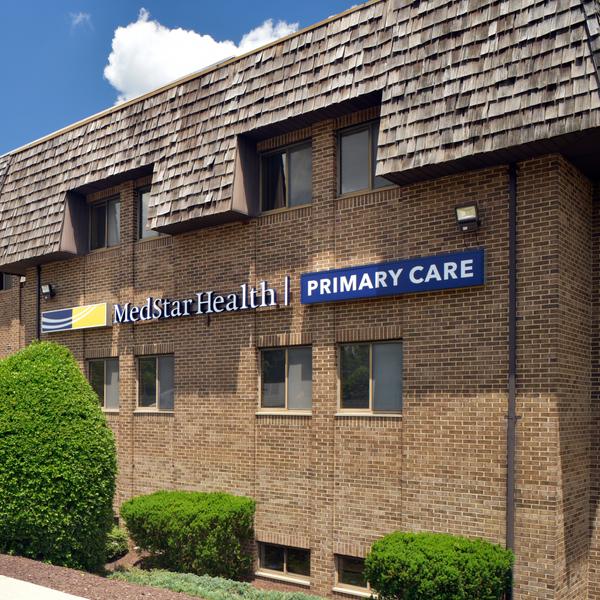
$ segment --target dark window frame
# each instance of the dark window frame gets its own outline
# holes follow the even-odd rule
[[[366,586],[365,587],[343,582],[341,581],[340,574],[342,570],[342,562],[344,559],[361,560],[364,568],[364,557],[356,557],[347,555],[335,554],[335,587],[339,589],[355,590],[361,592],[371,592],[371,587],[368,581],[365,579]]]
[[[0,272],[0,291],[8,291],[14,287],[13,282],[13,277],[11,274]]]
[[[259,193],[260,213],[265,214],[272,213],[276,211],[281,211],[305,207],[311,205],[313,200],[312,186],[314,169],[312,165],[313,151],[313,147],[312,138],[308,138],[294,143],[282,146],[266,151],[259,153]],[[264,209],[264,182],[263,178],[264,172],[264,158],[285,152],[285,167],[289,180],[290,166],[290,151],[296,149],[305,147],[310,148],[311,154],[311,197],[309,201],[304,203],[289,207],[288,186],[286,183],[286,189],[285,206],[271,209]]]
[[[99,399],[101,408],[105,411],[119,412],[120,406],[120,362],[118,357],[107,357],[103,358],[99,358],[87,359],[87,374],[90,385],[92,385],[92,363],[103,363],[103,397]],[[106,365],[107,361],[115,361],[117,368],[117,407],[107,407],[106,402],[107,370]]]
[[[270,574],[303,580],[309,582],[311,575],[311,550],[307,548],[301,548],[293,546],[288,546],[266,542],[258,542],[258,570],[266,575]],[[295,573],[288,570],[288,554],[290,550],[299,550],[308,553],[308,575]],[[284,553],[283,564],[283,570],[270,569],[264,566],[265,560],[264,558],[266,546],[270,546],[282,549]]]
[[[379,128],[380,119],[367,121],[362,123],[337,130],[336,141],[336,147],[337,191],[338,197],[364,193],[387,189],[395,186],[393,182],[389,182],[385,185],[375,186],[375,181],[377,177],[375,174],[374,163],[376,159],[373,140],[374,130]],[[364,130],[368,131],[368,164],[369,182],[368,187],[342,193],[342,138],[347,134],[357,133]]]
[[[259,348],[259,409],[264,412],[289,412],[293,413],[304,412],[312,412],[312,385],[313,381],[312,372],[313,356],[312,349],[312,345],[308,344],[299,344],[301,345],[283,346],[269,347]],[[310,349],[311,359],[311,404],[310,408],[289,408],[288,402],[289,392],[289,350],[296,349]],[[285,376],[284,387],[284,407],[273,407],[263,406],[263,353],[271,351],[284,351],[285,358],[284,369]]]
[[[398,415],[402,414],[404,407],[404,346],[403,341],[399,339],[393,340],[357,341],[338,344],[337,353],[338,411],[343,412],[352,413],[391,415]],[[373,349],[375,345],[400,345],[401,373],[400,408],[389,410],[376,409],[374,406],[374,382]],[[369,406],[366,408],[359,408],[343,407],[343,401],[342,368],[342,347],[351,345],[368,345],[369,349]]]
[[[89,247],[90,251],[103,250],[105,249],[118,247],[121,243],[121,220],[120,216],[121,208],[121,198],[119,194],[117,194],[98,201],[89,202],[89,225],[88,229],[89,239]],[[100,246],[92,247],[92,233],[93,229],[92,222],[92,210],[104,205],[105,209],[104,226],[105,224],[104,241],[104,245]],[[108,207],[110,203],[118,203],[119,219],[118,241],[114,244],[109,244],[109,231],[108,227],[109,221],[109,212]]]
[[[137,217],[137,241],[153,239],[165,235],[158,231],[144,228],[144,223],[142,223],[142,208],[143,194],[151,192],[151,186],[143,186],[135,190],[137,201],[136,199]],[[144,235],[145,230],[151,232],[149,235]]]
[[[137,411],[146,412],[173,413],[175,409],[175,355],[172,353],[141,355],[136,356],[137,386],[138,387],[136,409]],[[162,357],[172,357],[173,361],[173,370],[172,374],[173,384],[173,407],[161,408],[160,403],[161,393],[159,359]],[[141,383],[142,379],[141,374],[141,360],[154,359],[155,367],[155,406],[143,406],[141,403],[142,387]]]

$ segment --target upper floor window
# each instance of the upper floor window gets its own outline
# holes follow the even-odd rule
[[[13,278],[10,274],[0,272],[0,291],[5,290],[12,288],[13,282]]]
[[[305,410],[310,410],[312,405],[312,351],[311,346],[297,347],[270,349],[262,350],[261,355],[262,371],[261,407],[270,409]]]
[[[310,141],[267,153],[261,156],[261,211],[267,211],[306,204],[312,202],[312,147]]]
[[[118,197],[98,202],[90,205],[90,249],[92,250],[114,246],[120,244],[120,201]]]
[[[97,393],[101,407],[108,410],[117,410],[119,407],[119,363],[118,358],[110,358],[106,359],[99,359],[89,360],[88,365],[88,375],[90,383],[95,392]]]
[[[138,407],[145,409],[173,411],[174,405],[174,355],[160,355],[158,356],[142,356],[138,357],[139,379],[138,388],[139,390]]]
[[[375,174],[379,127],[379,122],[375,121],[355,127],[348,128],[339,132],[338,143],[338,164],[339,176],[338,193],[343,194],[365,190],[372,190],[391,185],[389,181]]]
[[[146,188],[138,191],[138,239],[145,239],[155,237],[160,235],[158,231],[153,230],[148,227],[148,214],[150,194],[150,188]]]
[[[358,343],[344,344],[340,346],[340,364],[339,368],[340,388],[340,409],[345,410],[358,410],[378,412],[400,412],[402,408],[402,344],[398,342],[382,342],[380,343]]]

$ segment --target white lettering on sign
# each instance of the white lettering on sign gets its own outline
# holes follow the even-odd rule
[[[261,281],[256,289],[246,284],[241,284],[239,293],[230,293],[226,295],[217,294],[213,291],[197,292],[194,298],[188,298],[173,300],[166,298],[147,298],[144,304],[140,306],[131,305],[129,302],[122,305],[114,304],[114,323],[132,323],[140,321],[175,318],[189,316],[193,314],[200,315],[279,306],[275,289],[269,287],[267,281]],[[288,306],[290,302],[290,276],[285,276],[284,283],[283,306]],[[314,281],[315,287],[318,286],[318,282]]]

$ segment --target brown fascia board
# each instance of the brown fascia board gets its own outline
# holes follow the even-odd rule
[[[24,276],[27,270],[36,266],[70,259],[78,256],[72,253],[59,251],[43,255],[28,259],[0,265],[0,271],[10,274]]]
[[[199,229],[235,222],[239,222],[243,223],[248,222],[250,218],[248,214],[242,213],[235,210],[228,210],[221,212],[212,214],[191,219],[186,219],[175,223],[153,228],[157,231],[171,235],[180,234]]]

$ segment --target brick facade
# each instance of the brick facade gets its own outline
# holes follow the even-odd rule
[[[142,303],[147,296],[184,298],[206,288],[225,291],[263,280],[282,290],[285,275],[292,277],[292,306],[54,334],[43,337],[69,346],[84,369],[87,358],[120,357],[120,410],[106,415],[117,439],[119,462],[117,508],[126,498],[158,489],[225,490],[257,499],[256,540],[311,549],[311,592],[334,597],[334,554],[364,556],[373,540],[393,530],[450,532],[505,543],[508,295],[508,165],[502,165],[410,185],[337,198],[336,130],[375,116],[371,111],[324,121],[298,132],[262,142],[260,150],[311,137],[313,146],[313,204],[179,235],[137,241],[136,188],[146,181],[124,183],[89,198],[121,195],[121,245],[42,267],[42,280],[56,285],[57,297],[42,304],[42,310],[100,302]],[[559,155],[550,155],[518,163],[518,424],[515,600],[600,599],[600,541],[596,512],[600,488],[599,449],[593,431],[599,419],[597,370],[598,266],[598,189]],[[302,306],[299,300],[300,273],[485,246],[487,279],[484,287],[334,304]],[[338,413],[337,348],[339,342],[400,339],[403,343],[403,416],[349,416]],[[312,414],[259,414],[259,348],[311,343],[313,354]],[[157,353],[175,353],[175,412],[153,415],[137,409],[136,356]],[[35,269],[28,270],[25,284],[0,294],[0,354],[6,354],[35,338]],[[454,206],[476,200],[483,224],[477,233],[461,234],[455,223]]]

